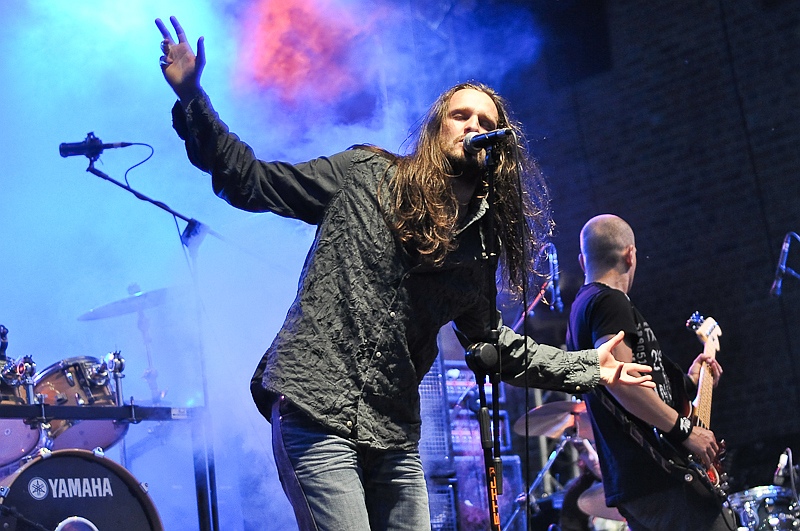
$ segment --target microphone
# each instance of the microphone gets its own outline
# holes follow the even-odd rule
[[[551,306],[551,310],[555,309],[559,312],[563,312],[563,303],[560,291],[560,276],[557,252],[557,250],[554,244],[550,242],[549,249],[548,258],[550,262],[552,271],[551,275],[552,297],[553,300]]]
[[[481,149],[501,143],[505,138],[513,133],[512,128],[501,128],[482,134],[478,134],[473,132],[469,133],[464,137],[463,142],[464,150],[469,153],[474,154],[478,154]]]
[[[787,449],[780,455],[779,459],[773,478],[773,484],[779,486],[783,485],[784,482],[787,475],[788,459],[788,454],[789,450]]]
[[[786,270],[786,265],[790,243],[790,234],[787,234],[784,239],[782,246],[774,279],[771,287],[769,293],[771,297],[780,297],[782,280]]]
[[[133,144],[124,142],[105,144],[90,131],[84,141],[75,143],[61,143],[59,146],[59,154],[63,157],[82,155],[95,159],[106,149],[127,147]]]

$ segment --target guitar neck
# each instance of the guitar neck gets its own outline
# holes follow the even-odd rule
[[[694,424],[709,429],[711,417],[711,409],[714,381],[713,374],[708,363],[704,361],[701,365],[698,381],[697,396],[692,403],[693,407],[691,418]],[[719,349],[719,338],[721,331],[716,321],[711,317],[702,319],[696,311],[687,322],[687,326],[694,328],[698,337],[703,343],[705,356],[709,359],[714,360]]]
[[[713,376],[707,362],[702,364],[698,383],[698,389],[696,397],[693,402],[692,419],[694,424],[709,429],[710,427],[711,409],[713,394]]]

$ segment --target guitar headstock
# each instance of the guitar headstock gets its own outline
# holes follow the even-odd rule
[[[710,317],[704,317],[697,312],[694,312],[691,317],[687,320],[686,324],[687,328],[694,330],[700,341],[706,346],[706,350],[713,345],[713,352],[719,351],[719,338],[722,334],[720,327],[714,318]]]

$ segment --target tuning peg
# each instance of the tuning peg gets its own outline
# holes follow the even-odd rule
[[[696,331],[700,326],[701,326],[705,319],[698,311],[695,311],[686,322],[686,327]]]

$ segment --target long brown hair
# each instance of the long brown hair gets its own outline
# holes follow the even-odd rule
[[[513,294],[519,293],[531,274],[536,272],[536,251],[552,233],[553,223],[550,212],[548,191],[539,167],[529,155],[521,125],[511,117],[505,100],[491,88],[479,83],[470,82],[459,84],[444,92],[432,105],[418,131],[413,151],[410,155],[395,158],[396,172],[389,182],[389,204],[382,205],[388,222],[408,250],[418,256],[421,262],[433,265],[440,265],[456,245],[453,235],[457,220],[458,204],[449,182],[453,172],[450,162],[444,155],[440,146],[442,124],[447,114],[450,100],[455,93],[464,89],[473,89],[484,93],[492,99],[498,111],[498,128],[510,127],[514,131],[513,141],[505,142],[498,151],[498,163],[494,178],[495,196],[494,220],[500,251],[501,278],[503,286]],[[486,183],[477,192],[485,194]]]

